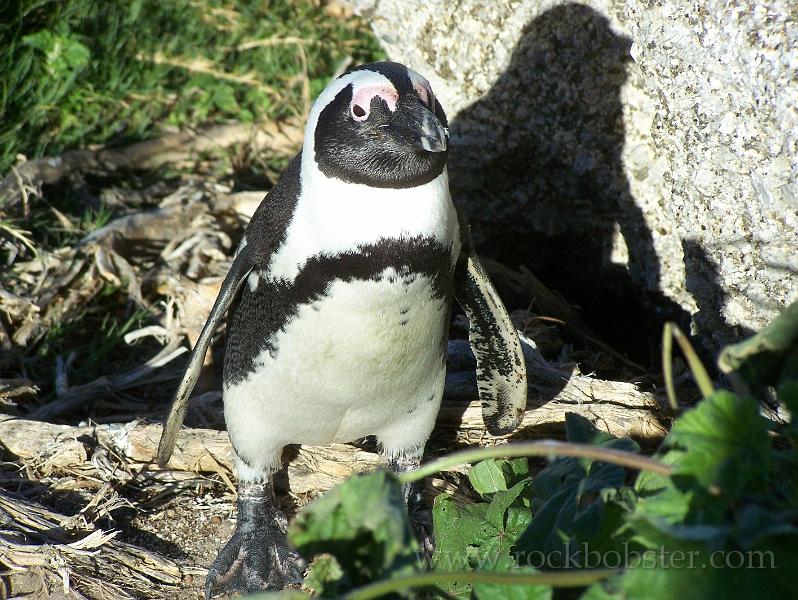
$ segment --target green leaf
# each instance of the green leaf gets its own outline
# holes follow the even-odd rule
[[[42,52],[46,56],[45,64],[50,76],[59,79],[66,79],[70,78],[87,65],[91,55],[89,49],[81,43],[68,35],[68,30],[62,27],[58,34],[44,29],[23,37],[23,43]]]
[[[674,462],[676,469],[671,478],[689,486],[689,481],[694,480],[704,487],[719,486],[721,494],[727,497],[736,497],[745,492],[755,493],[763,489],[766,484],[772,461],[772,449],[768,432],[769,426],[767,420],[759,414],[759,404],[751,399],[738,396],[726,391],[718,391],[681,416],[675,423],[663,445],[682,455]]]
[[[507,509],[505,526],[504,531],[506,536],[515,544],[519,537],[529,525],[532,519],[532,512],[529,508],[512,506]]]
[[[435,500],[433,508],[433,520],[436,543],[432,564],[436,570],[445,571],[471,570],[485,562],[487,550],[498,552],[503,550],[495,545],[495,541],[500,535],[500,530],[487,521],[486,516],[488,505],[484,503],[474,504],[459,504],[448,494],[441,494]],[[459,598],[469,598],[471,588],[468,583],[454,582],[443,586],[447,593]],[[496,563],[500,563],[502,557],[492,554],[489,558]],[[480,547],[484,544],[488,545],[480,554]]]
[[[795,537],[798,533],[798,528],[792,523],[795,519],[795,514],[793,510],[777,512],[756,504],[750,504],[742,509],[737,519],[735,536],[741,547],[748,549],[767,542],[774,537],[789,536]]]
[[[597,550],[610,544],[616,527],[620,525],[628,509],[621,502],[608,512],[608,506],[616,503],[616,493],[625,483],[626,470],[621,466],[575,458],[557,458],[538,474],[531,486],[536,499],[534,517],[517,542],[519,559],[523,561],[532,556],[545,557],[548,567],[565,566],[570,561],[580,562],[582,549],[595,543]],[[618,439],[605,432],[598,431],[586,418],[569,413],[566,417],[566,427],[570,442],[586,443],[629,451],[637,451],[637,444],[628,438]]]
[[[788,354],[795,355],[798,344],[798,300],[789,306],[775,319],[757,334],[742,342],[724,348],[718,360],[719,366],[724,373],[734,373],[751,387],[752,392],[758,393],[768,385],[778,385],[780,381],[798,377],[797,363],[789,361],[790,368],[782,373]]]
[[[438,568],[449,571],[468,568],[469,564],[463,564],[463,557],[467,556],[469,547],[475,548],[498,535],[500,530],[486,520],[486,516],[488,505],[484,503],[475,504],[471,503],[463,504],[457,502],[448,494],[441,494],[435,500],[433,508],[433,520],[436,543],[435,553],[433,557],[433,563]]]
[[[216,83],[213,89],[212,98],[213,104],[220,110],[227,113],[235,115],[240,111],[240,107],[237,101],[235,91],[233,87],[229,85]]]
[[[531,477],[519,482],[508,490],[495,492],[486,512],[486,520],[498,529],[504,529],[504,516],[507,510],[514,501],[521,495],[531,482]]]
[[[686,598],[693,600],[715,600],[719,598],[726,600],[748,600],[752,598],[783,598],[794,597],[794,585],[791,580],[785,585],[779,579],[781,568],[745,568],[748,557],[743,553],[728,552],[712,554],[700,551],[687,552],[665,551],[647,568],[635,568],[627,571],[622,582],[625,597],[637,600],[682,600]],[[724,566],[726,559],[736,566],[741,559],[743,566],[736,568]],[[713,562],[719,566],[713,567]]]
[[[416,572],[416,542],[409,525],[400,486],[395,477],[383,469],[370,474],[353,476],[312,502],[301,511],[289,528],[289,539],[306,559],[311,560],[316,554],[325,553],[335,557],[349,584],[355,586],[374,580]]]
[[[304,587],[311,589],[318,596],[335,596],[344,591],[345,579],[344,573],[340,565],[335,557],[329,554],[325,554],[317,557],[310,566],[303,583]]]
[[[494,458],[479,462],[470,469],[468,474],[469,480],[475,491],[483,495],[493,493],[500,491],[507,490],[507,486],[502,469]]]
[[[515,459],[505,460],[498,461],[505,479],[506,484],[511,487],[513,486],[522,480],[527,478],[531,475],[529,467],[529,459],[524,457]]]
[[[473,586],[474,590],[474,596],[479,600],[549,600],[552,598],[553,590],[551,586],[539,585],[509,585],[478,583]],[[522,569],[528,572],[536,572],[531,569]],[[512,571],[517,572],[522,570],[517,568]]]

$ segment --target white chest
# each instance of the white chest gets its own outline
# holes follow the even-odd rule
[[[452,245],[456,257],[459,252],[459,228],[448,188],[448,176],[445,169],[440,176],[427,184],[408,189],[377,189],[326,177],[318,171],[302,179],[302,190],[284,242],[272,258],[267,270],[269,278],[292,281],[309,258],[320,254],[332,256],[386,239],[430,238],[446,246]]]

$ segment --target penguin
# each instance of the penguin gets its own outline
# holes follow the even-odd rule
[[[223,589],[246,593],[301,585],[305,564],[286,539],[286,518],[276,507],[271,477],[279,470],[283,448],[290,444],[324,445],[376,436],[390,468],[398,473],[418,466],[439,411],[444,389],[447,338],[452,300],[456,298],[469,320],[469,339],[477,360],[478,389],[486,430],[497,436],[516,429],[526,406],[526,371],[519,339],[505,308],[473,250],[467,226],[450,197],[446,164],[449,136],[446,116],[427,79],[398,62],[377,62],[356,67],[331,82],[314,103],[308,116],[302,148],[252,216],[206,323],[196,343],[165,424],[156,458],[163,467],[168,461],[214,331],[227,314],[223,383],[224,419],[235,454],[238,483],[238,513],[235,533],[212,564],[206,582],[206,599]],[[417,483],[403,490],[409,513],[427,550],[432,542],[428,523],[423,523],[421,488]]]

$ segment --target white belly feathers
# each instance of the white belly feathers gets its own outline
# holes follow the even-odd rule
[[[443,390],[450,295],[442,297],[431,276],[388,268],[370,279],[332,280],[324,295],[298,306],[295,314],[275,335],[272,345],[278,352],[261,351],[246,379],[225,386],[224,392],[226,424],[235,448],[246,464],[238,464],[244,477],[275,469],[283,446],[292,443],[323,445],[376,434],[388,454],[401,454],[422,448],[434,425]],[[307,202],[304,192],[298,203],[284,243],[272,259],[266,273],[250,274],[249,287],[254,290],[264,278],[293,282],[309,258],[321,254],[333,256],[379,240],[424,236],[452,249],[451,267],[459,253],[459,231],[444,172],[438,179],[416,189],[380,191],[377,198],[356,186],[331,183],[328,188],[349,195],[324,205]]]

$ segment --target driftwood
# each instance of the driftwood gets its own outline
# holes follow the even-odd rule
[[[511,435],[498,438],[486,434],[477,397],[474,357],[466,340],[449,341],[447,359],[448,371],[444,399],[433,438],[443,440],[448,444],[494,444],[508,438],[557,436],[562,434],[566,413],[576,413],[588,419],[598,428],[619,437],[627,436],[651,443],[660,440],[667,432],[663,422],[667,416],[663,399],[630,383],[599,380],[546,360],[540,355],[532,341],[521,335],[529,382],[529,402],[521,427]],[[185,429],[181,432],[173,457],[164,472],[152,464],[161,432],[160,424],[135,423],[72,427],[6,416],[0,418],[0,442],[13,454],[23,460],[33,460],[43,472],[61,469],[97,469],[91,454],[97,447],[121,461],[129,473],[157,480],[169,479],[176,472],[232,472],[234,455],[226,433],[209,429]],[[312,496],[325,491],[351,474],[374,468],[382,463],[378,456],[349,445],[336,444],[329,447],[304,446],[292,451],[287,471],[292,494]],[[43,407],[38,412],[49,416],[76,402],[81,388],[73,388],[66,395]],[[103,390],[95,387],[86,391],[96,395]]]
[[[546,360],[538,352],[534,343],[519,332],[528,373],[529,391],[527,410],[519,430],[507,437],[539,437],[562,433],[566,412],[576,413],[588,419],[598,428],[618,437],[628,436],[643,441],[655,441],[661,439],[667,432],[662,421],[667,417],[664,408],[666,404],[662,396],[641,390],[635,384],[603,380],[580,374],[575,367],[566,368]],[[451,340],[448,346],[447,362],[448,368],[444,402],[438,420],[438,429],[454,429],[458,440],[465,443],[484,443],[486,436],[478,402],[470,400],[476,397],[475,362],[467,340]]]
[[[30,160],[16,166],[0,183],[0,210],[7,212],[19,203],[26,200],[29,192],[35,191],[43,185],[55,183],[73,173],[96,172],[110,172],[126,169],[146,170],[187,160],[203,153],[244,143],[252,144],[257,148],[269,148],[278,155],[291,155],[298,149],[302,138],[302,126],[296,119],[282,122],[251,124],[244,123],[216,126],[195,132],[181,132],[153,140],[141,142],[122,149],[74,150],[57,157]]]
[[[509,437],[540,437],[562,432],[566,412],[573,412],[586,417],[598,427],[615,435],[653,441],[660,439],[666,432],[658,417],[662,417],[661,400],[652,394],[638,390],[633,384],[604,381],[577,374],[568,374],[546,362],[525,339],[524,346],[529,368],[530,400],[521,428],[513,434],[500,439],[487,435],[484,429],[479,402],[466,397],[475,397],[476,387],[473,371],[452,372],[447,383],[447,396],[444,400],[434,437],[449,437],[458,443],[491,445]],[[232,472],[234,457],[226,432],[207,429],[184,429],[180,433],[174,454],[165,470],[158,469],[153,462],[162,429],[159,424],[133,423],[74,427],[10,417],[0,417],[0,443],[11,453],[24,461],[35,461],[39,470],[46,473],[58,470],[97,469],[97,461],[92,460],[92,452],[98,448],[122,461],[126,471],[156,479],[170,477],[173,472]],[[287,451],[289,491],[298,496],[312,496],[325,491],[354,473],[370,470],[383,464],[379,456],[350,445],[336,444],[328,447],[303,446]],[[468,365],[470,351],[461,340],[450,343],[450,360],[455,364]]]
[[[234,464],[234,454],[226,432],[207,429],[185,429],[180,432],[174,453],[166,468],[161,470],[153,461],[162,430],[161,425],[136,422],[117,424],[74,427],[5,416],[0,416],[0,444],[22,461],[35,464],[37,471],[44,474],[79,471],[85,475],[89,472],[112,471],[119,466],[118,476],[125,471],[154,480],[174,480],[174,472],[201,472],[230,474]],[[379,455],[349,445],[335,444],[328,447],[304,446],[286,451],[286,458],[291,460],[287,470],[291,493],[298,496],[314,495],[327,490],[353,474],[374,469],[384,464]],[[98,449],[104,460],[111,460],[112,464],[104,466],[102,461],[97,460]],[[107,473],[100,472],[99,479],[107,479]]]

